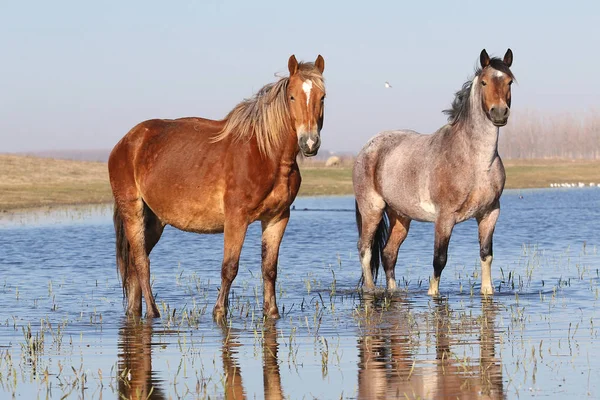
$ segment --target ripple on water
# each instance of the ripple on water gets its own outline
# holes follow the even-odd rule
[[[595,373],[600,367],[597,321],[598,307],[600,190],[589,189],[566,191],[536,190],[505,193],[495,238],[493,274],[496,295],[486,301],[479,296],[479,267],[476,223],[467,222],[456,227],[450,246],[449,261],[440,283],[441,298],[434,300],[427,295],[433,244],[433,225],[415,223],[400,251],[396,273],[400,290],[391,294],[380,289],[363,295],[357,291],[360,269],[357,257],[352,197],[298,199],[281,250],[277,292],[282,319],[275,324],[261,321],[262,293],[260,278],[260,225],[250,226],[231,300],[231,315],[225,327],[213,322],[210,314],[219,289],[222,235],[194,235],[168,228],[151,256],[153,289],[163,316],[157,321],[133,321],[123,318],[122,295],[115,266],[111,206],[102,206],[22,213],[0,219],[0,392],[28,398],[52,392],[53,397],[76,396],[83,390],[88,398],[148,395],[152,398],[189,397],[215,397],[418,398],[500,398],[553,396],[557,393],[597,397],[599,388]],[[299,211],[304,208],[322,211]]]

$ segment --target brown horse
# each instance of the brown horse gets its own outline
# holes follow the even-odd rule
[[[319,55],[314,63],[298,63],[293,54],[288,61],[289,76],[260,89],[255,96],[240,103],[221,122],[199,118],[184,118],[173,120],[151,120],[140,123],[125,135],[112,151],[108,163],[110,179],[115,201],[114,220],[116,234],[117,264],[122,279],[124,295],[127,300],[127,314],[138,316],[142,314],[142,293],[146,301],[146,317],[159,317],[159,312],[151,290],[149,254],[160,238],[166,223],[184,231],[200,233],[224,233],[224,254],[221,273],[221,286],[213,313],[218,320],[226,315],[230,287],[238,271],[239,260],[248,225],[259,220],[262,225],[262,273],[264,281],[264,315],[273,318],[279,318],[275,295],[278,252],[289,217],[289,211],[300,187],[301,177],[296,159],[300,151],[305,156],[315,156],[320,146],[320,132],[323,123],[325,90],[323,78],[324,59]]]
[[[356,198],[356,213],[359,232],[359,249],[362,266],[363,283],[368,289],[373,288],[381,259],[385,271],[388,289],[396,289],[395,268],[399,247],[407,236],[411,220],[435,222],[435,238],[433,264],[434,271],[429,288],[429,295],[438,295],[440,276],[446,264],[448,245],[454,225],[474,217],[478,221],[482,275],[481,294],[493,294],[491,274],[492,252],[492,237],[500,209],[499,200],[505,184],[505,171],[497,149],[499,128],[508,122],[511,102],[511,87],[514,77],[510,69],[514,56],[509,48],[503,59],[489,57],[484,49],[480,55],[481,68],[477,70],[473,79],[466,82],[456,96],[451,109],[445,111],[449,116],[449,123],[431,135],[424,135],[408,130],[383,132],[371,139],[357,156],[353,171],[353,181]]]

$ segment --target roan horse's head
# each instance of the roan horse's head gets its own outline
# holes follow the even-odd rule
[[[480,61],[482,70],[479,76],[478,84],[481,85],[481,91],[482,107],[489,120],[496,126],[500,127],[506,125],[510,114],[511,98],[511,87],[514,77],[509,68],[512,64],[513,56],[511,49],[508,49],[502,60],[490,58],[485,49],[482,49],[480,56]]]
[[[306,71],[299,69],[299,65],[294,55],[289,58],[288,67],[290,75],[287,90],[289,108],[293,126],[297,135],[299,148],[303,155],[309,157],[316,155],[320,146],[320,132],[323,124],[325,89],[322,83],[322,79],[316,80],[311,78],[310,75],[315,73],[322,74],[324,70],[324,59],[320,54],[314,63],[313,71]]]

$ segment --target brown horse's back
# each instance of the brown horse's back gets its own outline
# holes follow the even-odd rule
[[[176,120],[151,120],[140,123],[129,132],[117,145],[112,152],[109,159],[109,169],[116,201],[123,201],[141,199],[163,224],[169,224],[183,230],[206,233],[223,232],[224,218],[223,201],[227,168],[227,158],[220,147],[229,145],[228,139],[213,144],[210,139],[221,129],[223,122],[198,118],[184,118]]]

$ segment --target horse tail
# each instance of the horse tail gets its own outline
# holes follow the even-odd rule
[[[388,240],[389,236],[389,222],[388,217],[386,212],[384,210],[381,220],[378,225],[371,247],[371,260],[370,264],[371,268],[371,272],[373,277],[373,281],[376,282],[380,265],[383,259],[383,251]]]
[[[128,294],[128,284],[130,261],[130,246],[125,234],[124,224],[117,204],[115,202],[113,219],[116,237],[116,256],[117,270],[121,277],[122,282],[124,299],[126,299]]]
[[[381,219],[379,223],[372,242],[371,245],[371,252],[370,269],[374,282],[377,280],[379,267],[383,258],[383,251],[388,240],[389,236],[389,220],[386,212],[384,211]],[[355,214],[359,237],[360,238],[362,230],[362,218],[358,208],[357,202],[355,200]]]

